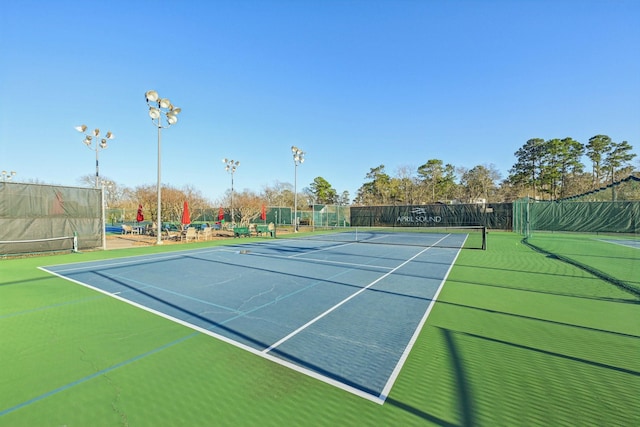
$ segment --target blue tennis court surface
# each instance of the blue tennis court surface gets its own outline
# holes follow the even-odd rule
[[[599,239],[602,241],[609,243],[625,246],[633,248],[640,249],[640,240],[624,239]]]
[[[290,239],[233,246],[226,246],[48,267],[44,270],[100,291],[166,317],[379,403],[384,401],[411,348],[460,249],[311,241]]]

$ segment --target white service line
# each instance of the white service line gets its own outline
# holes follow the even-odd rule
[[[317,263],[321,263],[333,265],[337,265],[351,267],[363,267],[379,269],[384,270],[390,270],[391,267],[372,265],[374,264],[366,264],[352,263],[337,261],[326,260],[313,258],[298,258],[304,261],[312,261]],[[271,258],[290,259],[296,257],[289,255],[285,256],[281,255],[272,255],[262,254],[254,252],[249,252],[250,255]]]
[[[221,251],[217,249],[199,249],[195,250],[191,249],[184,250],[166,253],[150,254],[132,256],[120,258],[79,262],[79,263],[64,264],[49,266],[37,267],[47,272],[52,273],[49,269],[67,265],[71,268],[63,268],[55,271],[58,273],[66,273],[85,270],[99,270],[105,268],[118,267],[132,264],[135,265],[145,261],[153,262],[162,260],[177,259],[183,257],[186,253],[191,252],[195,254],[215,252]]]
[[[326,316],[347,302],[388,276],[420,255],[433,247],[433,246],[426,248],[388,272],[353,294],[343,300],[319,315],[281,339],[262,351],[262,353],[267,353],[280,345]],[[445,238],[443,236],[436,244]]]

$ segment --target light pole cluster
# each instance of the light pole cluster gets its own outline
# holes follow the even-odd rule
[[[305,153],[296,146],[292,146],[291,148],[293,156],[294,164],[294,225],[294,232],[298,232],[297,204],[297,169],[298,165],[304,163],[304,157]]]
[[[161,143],[161,129],[166,128],[174,124],[178,121],[177,115],[180,113],[181,109],[173,106],[168,98],[161,98],[156,90],[150,90],[145,93],[145,98],[149,108],[149,115],[153,123],[157,128],[158,132],[157,136],[158,154],[157,177],[157,228],[156,232],[157,238],[157,244],[162,244],[161,233]]]
[[[177,123],[178,119],[177,115],[182,111],[176,107],[166,98],[161,98],[156,90],[150,90],[145,93],[145,99],[149,109],[148,113],[153,124],[157,129],[157,144],[158,148],[157,159],[157,244],[162,244],[162,215],[161,192],[161,130]],[[74,128],[85,135],[84,144],[96,153],[96,169],[95,184],[96,188],[100,188],[99,167],[99,151],[108,148],[107,141],[115,138],[113,133],[109,131],[101,138],[99,128],[87,133],[87,126],[83,124]],[[298,233],[297,200],[297,167],[304,162],[305,152],[295,146],[291,146],[294,164],[294,231]],[[234,175],[241,162],[223,157],[222,161],[225,165],[225,169],[231,176],[231,222],[233,223],[235,219],[234,204],[233,200],[234,194]],[[16,175],[16,171],[9,172],[2,170],[2,181],[10,181]]]
[[[231,224],[233,225],[235,217],[234,216],[233,193],[234,195],[234,174],[236,170],[240,163],[240,162],[225,158],[223,158],[222,161],[225,165],[225,170],[231,174]]]
[[[83,124],[75,127],[76,131],[83,133],[85,136],[83,143],[91,150],[95,151],[96,155],[96,164],[95,187],[99,188],[100,185],[99,180],[99,151],[107,148],[107,140],[110,140],[114,138],[114,135],[109,131],[105,134],[103,138],[100,137],[100,130],[97,128],[87,134],[87,126]],[[92,145],[95,139],[95,147]]]
[[[16,174],[16,172],[14,171],[7,172],[6,170],[2,170],[1,174],[2,176],[2,181],[4,182],[11,181],[12,179]]]

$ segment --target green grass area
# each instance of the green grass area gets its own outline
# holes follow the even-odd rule
[[[139,248],[0,261],[0,426],[203,426],[207,425],[404,426],[511,426],[515,425],[570,426],[640,425],[640,300],[634,295],[575,266],[532,249],[513,233],[490,233],[488,251],[463,250],[385,405],[376,404],[130,305],[39,270],[36,266],[66,263],[214,245],[218,242]]]

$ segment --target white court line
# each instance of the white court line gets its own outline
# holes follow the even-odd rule
[[[143,310],[174,322],[249,352],[253,354],[310,377],[346,391],[350,393],[375,403],[382,405],[384,401],[371,394],[349,385],[293,363],[275,356],[263,352],[250,346],[209,330],[163,312],[156,310],[123,297],[116,293],[111,293],[102,289],[57,273],[42,267],[37,268],[62,279],[75,283]]]
[[[249,248],[247,253],[248,255],[257,256],[268,258],[285,259],[291,259],[314,253],[333,249],[354,244],[356,242],[350,242],[350,243],[318,249],[310,251],[306,251],[293,255],[275,255],[256,252]],[[310,261],[327,264],[332,264],[350,267],[366,267],[384,270],[390,270],[392,267],[381,266],[370,264],[350,263],[346,262],[334,261],[312,258],[304,258],[305,261]],[[215,252],[237,253],[243,249],[235,248],[232,250],[226,248],[217,250]],[[270,246],[266,247],[270,249]],[[208,251],[213,252],[215,251]]]
[[[308,322],[273,344],[261,352],[267,353],[279,346],[329,314],[347,302],[371,287],[417,257],[433,247],[433,246],[424,249],[388,272],[361,289],[327,310]],[[437,241],[436,244],[445,239],[444,237]]]
[[[345,246],[353,245],[353,244],[358,242],[347,242],[349,243],[345,243],[337,245],[332,245],[322,248],[309,251],[302,252],[298,254],[289,256],[291,257],[291,258],[300,256],[317,252],[323,252],[321,251],[331,250]],[[310,240],[305,240],[308,241],[315,241],[312,239]],[[301,240],[305,241],[304,239]]]
[[[313,262],[351,267],[366,267],[379,269],[384,270],[391,270],[392,267],[381,266],[370,264],[350,263],[346,262],[326,260],[313,258],[298,258],[305,261],[313,261]],[[286,256],[280,255],[271,255],[252,252],[247,253],[253,256],[258,256],[268,258],[287,259],[291,259],[298,256],[296,255],[290,255]]]
[[[127,281],[141,286],[134,289],[128,289],[123,292],[116,292],[112,295],[140,291],[142,291],[149,288],[185,299],[197,302],[206,305],[221,309],[236,314],[245,314],[243,311],[229,307],[217,304],[179,292],[174,291],[150,284],[150,283],[132,279],[125,276],[102,273],[107,279],[117,279],[124,282]]]
[[[598,240],[607,243],[621,246],[636,249],[640,249],[640,242],[639,242],[635,240],[628,240],[620,239],[622,240],[610,239],[612,240],[606,239],[596,239]]]
[[[293,370],[331,385],[370,401],[382,405],[385,401],[387,396],[397,376],[428,316],[460,251],[456,255],[439,287],[420,324],[406,348],[381,394],[377,396],[293,363],[267,353],[347,302],[428,250],[434,248],[436,244],[445,239],[447,235],[431,246],[426,248],[352,295],[315,318],[266,349],[261,351],[232,339],[167,314],[155,310],[122,297],[117,293],[112,293],[57,273],[44,267],[37,268],[66,280],[73,282],[114,298],[131,305],[218,339]],[[152,261],[157,259],[174,258],[187,252],[196,253],[224,251],[225,252],[238,252],[238,250],[231,251],[220,248],[215,249],[197,250],[184,250],[182,254],[173,253],[169,256],[156,257],[152,255],[142,255],[128,258],[139,258],[144,257]],[[308,254],[314,252],[328,250],[337,246],[306,252],[284,258],[291,258],[295,256]],[[128,264],[133,261],[127,262],[119,262],[111,265]],[[357,242],[351,242],[336,247],[349,245]],[[96,265],[96,261],[86,262]],[[64,271],[74,271],[74,269],[68,269]]]
[[[172,252],[168,254],[151,254],[139,255],[114,259],[98,260],[67,264],[61,264],[49,266],[42,266],[38,268],[48,272],[52,272],[49,269],[60,267],[65,265],[74,266],[73,268],[65,268],[55,271],[58,272],[69,272],[80,271],[89,269],[94,270],[99,270],[103,268],[122,266],[133,264],[139,264],[144,261],[154,261],[183,258],[186,252],[199,253],[221,252],[221,249],[213,249],[187,250]]]
[[[387,382],[379,398],[384,401],[390,392],[392,387],[412,349],[429,316],[450,273],[467,239],[466,237],[463,243],[456,254],[442,280],[418,326],[416,328],[403,353]]]
[[[107,279],[111,280],[116,279],[137,284],[139,287],[132,289],[127,289],[123,291],[111,292],[64,275],[58,272],[50,271],[43,267],[37,267],[41,270],[58,277],[89,288],[97,291],[109,296],[113,296],[123,301],[127,302],[131,301],[126,298],[121,297],[118,295],[126,295],[133,292],[140,291],[149,288],[189,300],[195,301],[202,304],[212,306],[235,314],[244,313],[239,310],[217,304],[181,293],[173,291],[144,282],[119,275],[102,273]],[[136,302],[132,304],[139,306]],[[120,285],[126,287],[128,285]]]

